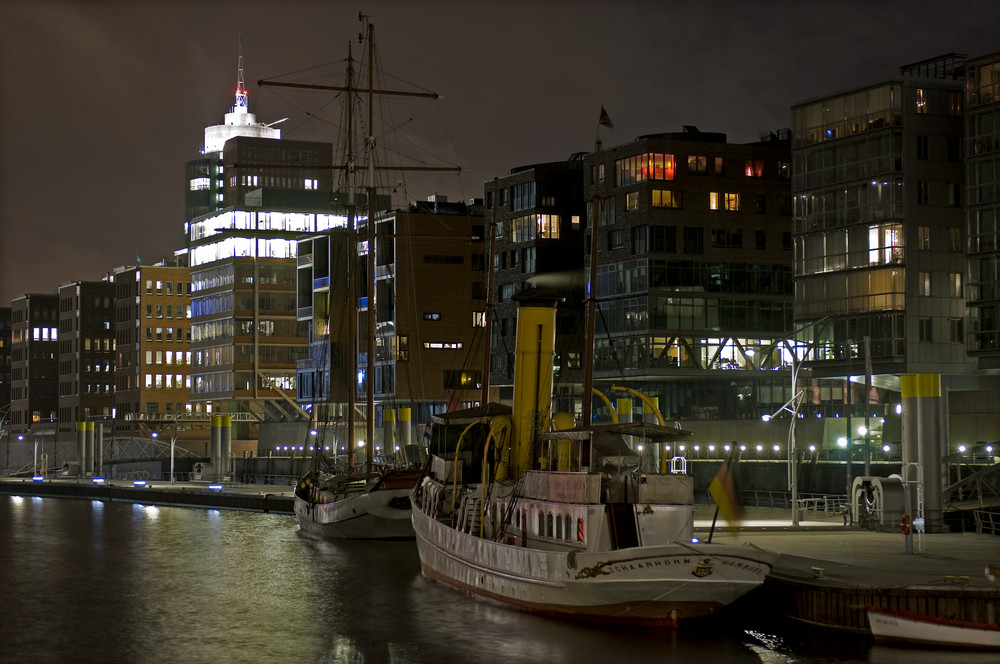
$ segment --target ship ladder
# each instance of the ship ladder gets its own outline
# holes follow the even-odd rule
[[[461,532],[478,534],[482,521],[482,516],[480,508],[481,501],[478,497],[470,495],[463,497],[460,513],[458,528]]]

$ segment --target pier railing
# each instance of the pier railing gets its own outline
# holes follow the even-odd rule
[[[810,513],[816,514],[833,515],[842,513],[847,503],[847,496],[843,494],[832,494],[800,493],[797,498],[797,505],[804,515]],[[791,492],[780,491],[745,490],[741,494],[743,505],[751,507],[785,509],[792,510]]]
[[[986,510],[973,510],[975,522],[976,533],[983,534],[1000,535],[1000,513]]]

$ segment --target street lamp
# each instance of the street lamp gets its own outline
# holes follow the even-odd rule
[[[792,515],[792,526],[799,526],[799,517],[797,505],[798,497],[797,474],[797,456],[795,436],[795,429],[802,398],[805,390],[796,391],[798,374],[801,365],[796,365],[793,360],[791,384],[793,396],[773,413],[769,415],[765,415],[761,418],[764,422],[768,422],[783,411],[789,412],[791,418],[789,428],[789,443],[788,447],[789,465],[788,483],[791,493]]]

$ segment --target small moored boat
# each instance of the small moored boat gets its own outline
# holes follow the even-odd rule
[[[903,611],[868,607],[868,616],[872,634],[877,643],[885,645],[932,647],[956,649],[1000,651],[1000,625],[934,617]]]

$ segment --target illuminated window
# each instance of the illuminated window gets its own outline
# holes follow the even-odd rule
[[[681,192],[676,192],[668,190],[653,190],[652,195],[652,206],[658,208],[670,208],[679,209],[682,207],[681,202]]]
[[[625,209],[630,211],[638,209],[638,203],[639,197],[638,192],[627,192],[625,199]]]
[[[423,346],[425,349],[438,350],[457,350],[462,349],[463,345],[462,342],[424,342]]]
[[[688,155],[688,172],[692,174],[707,174],[708,166],[708,158],[704,155]]]
[[[714,175],[719,176],[724,175],[725,171],[724,166],[724,161],[722,157],[714,157]]]
[[[560,237],[559,230],[559,215],[541,214],[537,216],[537,233],[539,238],[557,239]]]
[[[740,207],[740,195],[736,193],[725,193],[725,209],[728,211],[739,211]]]
[[[916,89],[916,113],[921,114],[927,114],[928,111],[927,106],[927,101],[926,94],[924,89]]]
[[[189,187],[191,191],[197,191],[202,190],[209,189],[211,181],[209,177],[200,177],[191,179],[189,183]]]
[[[745,162],[745,173],[746,177],[763,177],[764,173],[764,161],[759,159],[747,159]]]
[[[481,311],[477,311],[472,314],[473,318],[472,325],[474,327],[483,328],[486,324],[486,313]]]
[[[615,161],[618,180],[618,185],[622,186],[650,180],[657,180],[661,181],[674,179],[675,165],[673,154],[655,153],[643,153]]]
[[[720,195],[716,192],[710,192],[709,197],[709,210],[719,210],[719,199]]]

